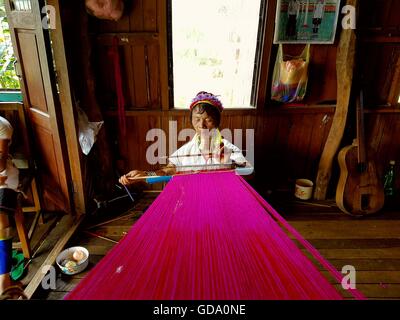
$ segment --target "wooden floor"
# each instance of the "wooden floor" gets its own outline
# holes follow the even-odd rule
[[[355,267],[357,288],[369,299],[400,299],[400,212],[386,211],[378,215],[360,219],[351,217],[341,213],[331,202],[307,203],[300,203],[295,201],[277,202],[273,205],[284,218],[304,236],[327,259],[341,272],[343,266],[350,265]],[[108,217],[107,219],[117,218],[117,220],[96,226],[85,225],[71,240],[68,246],[79,245],[86,247],[91,254],[89,268],[84,272],[75,276],[57,275],[56,290],[47,290],[39,289],[32,298],[37,299],[61,299],[78,284],[81,279],[86,275],[129,230],[152,202],[156,195],[149,193],[142,198],[131,211],[116,217]],[[351,298],[346,291],[343,296]],[[327,272],[320,268],[322,272],[328,276]],[[341,285],[336,285],[339,290]]]

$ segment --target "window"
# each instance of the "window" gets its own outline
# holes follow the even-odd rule
[[[170,0],[170,29],[172,33],[170,39],[172,55],[172,65],[170,69],[173,75],[173,104],[175,108],[187,108],[192,98],[200,91],[207,91],[220,96],[225,108],[233,108],[254,107],[254,96],[259,63],[258,62],[258,45],[261,35],[259,31],[263,18],[263,12],[264,0],[206,0],[202,1],[194,0]]]
[[[19,80],[16,74],[14,64],[16,60],[13,50],[10,33],[5,10],[4,1],[0,0],[0,90],[3,91],[10,89],[12,90],[19,89],[20,85]]]

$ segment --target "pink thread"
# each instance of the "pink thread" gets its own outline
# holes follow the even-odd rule
[[[167,185],[164,190],[125,236],[68,295],[65,299],[101,299],[186,300],[253,300],[276,299],[343,299],[338,292],[286,234],[270,214],[279,219],[276,213],[259,195],[239,177],[232,172],[211,174],[203,173],[192,175],[175,176]]]

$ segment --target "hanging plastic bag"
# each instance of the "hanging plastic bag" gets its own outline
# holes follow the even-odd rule
[[[78,117],[79,137],[79,141],[82,151],[86,155],[88,155],[97,138],[97,135],[102,126],[105,121],[95,122],[89,122],[88,117],[82,109],[78,107]]]
[[[310,46],[308,43],[300,56],[294,57],[284,55],[283,52],[282,43],[279,46],[273,74],[271,93],[271,99],[277,101],[286,103],[303,100],[305,95],[308,81],[308,70],[310,51]]]
[[[85,0],[86,10],[87,8],[88,13],[100,19],[112,20],[117,21],[122,17],[124,9],[124,2],[121,0]]]

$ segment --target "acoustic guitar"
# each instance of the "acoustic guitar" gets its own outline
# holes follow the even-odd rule
[[[339,208],[344,212],[351,215],[361,216],[375,213],[382,209],[384,202],[384,193],[383,186],[378,178],[375,163],[371,160],[367,158],[365,145],[364,128],[364,117],[363,110],[364,106],[363,99],[363,93],[360,89],[360,93],[356,101],[357,107],[357,136],[352,145],[344,147],[339,153],[338,158],[340,169],[340,176],[336,192],[336,202]]]

